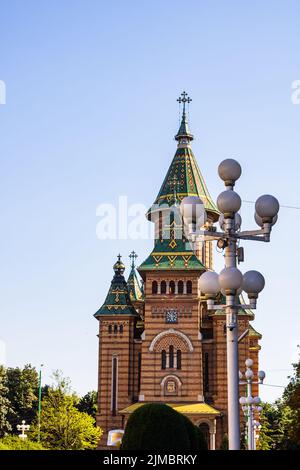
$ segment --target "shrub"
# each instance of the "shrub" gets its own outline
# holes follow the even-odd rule
[[[121,450],[149,450],[158,452],[161,451],[191,451],[192,447],[189,435],[193,434],[180,413],[177,412],[170,407],[164,404],[157,404],[153,403],[143,405],[133,412],[128,420],[122,442]]]
[[[17,436],[7,436],[1,439],[0,440],[0,450],[45,450],[41,444],[37,442],[29,440],[28,438],[26,439],[22,439]]]

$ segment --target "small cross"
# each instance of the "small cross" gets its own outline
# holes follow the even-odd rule
[[[139,256],[134,252],[136,251],[132,251],[129,256],[129,257],[131,260],[131,267],[134,268],[135,266],[135,259]]]
[[[120,254],[116,257],[118,258],[118,262],[121,262],[121,255]]]
[[[184,90],[182,94],[181,92],[181,95],[177,100],[180,104],[183,103],[183,113],[185,113],[185,104],[188,103],[188,104],[193,100],[189,97],[188,96],[187,94]]]
[[[179,182],[176,175],[174,174],[169,183],[169,186],[172,191],[173,189],[174,197],[176,199],[177,194],[179,187]]]
[[[21,425],[17,425],[18,432],[19,431],[21,431],[21,434],[19,436],[20,438],[25,439],[27,438],[27,434],[26,436],[25,431],[29,431],[30,427],[30,425],[26,425],[25,422],[25,420],[22,420],[22,424]]]

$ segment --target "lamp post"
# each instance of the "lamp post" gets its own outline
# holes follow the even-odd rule
[[[225,159],[219,166],[218,171],[220,178],[224,181],[226,189],[217,197],[217,205],[220,212],[219,223],[222,232],[218,232],[212,221],[207,219],[203,203],[199,197],[190,196],[183,199],[180,205],[180,210],[184,223],[186,234],[194,247],[197,242],[212,241],[217,241],[218,248],[224,249],[225,267],[219,275],[212,271],[207,271],[201,275],[199,284],[201,292],[207,302],[207,309],[211,311],[224,309],[224,305],[214,305],[219,291],[225,296],[226,324],[227,368],[228,422],[229,450],[238,450],[240,446],[239,386],[238,365],[238,330],[237,315],[239,308],[248,308],[255,309],[258,295],[264,287],[264,278],[258,271],[248,271],[243,275],[237,267],[237,261],[243,261],[243,251],[237,247],[238,240],[249,240],[269,242],[272,226],[276,223],[279,204],[276,198],[270,195],[265,195],[258,198],[255,205],[255,220],[261,229],[248,231],[240,231],[242,220],[238,212],[241,206],[241,198],[234,190],[234,186],[242,171],[238,162],[232,159]],[[240,304],[239,295],[243,290],[248,294],[249,305]]]
[[[254,420],[254,411],[261,412],[262,408],[260,405],[261,400],[258,396],[253,398],[252,393],[252,384],[262,384],[265,377],[265,371],[258,371],[258,381],[253,381],[254,374],[252,369],[253,363],[252,359],[248,358],[245,362],[246,367],[245,376],[246,381],[240,381],[239,384],[242,385],[247,385],[247,397],[241,397],[239,401],[240,401],[241,406],[247,421],[247,434],[248,450],[255,450],[256,446],[255,438],[256,436],[255,428],[259,428],[259,423]],[[240,379],[243,379],[243,374],[239,373]]]
[[[42,390],[42,370],[43,364],[41,364],[40,367],[39,375],[38,390],[38,442],[40,442],[40,437],[41,419],[41,408]]]

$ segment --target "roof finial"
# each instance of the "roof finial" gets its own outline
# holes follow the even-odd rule
[[[183,103],[183,115],[185,115],[185,104],[187,103],[189,104],[192,100],[184,90],[181,94],[181,95],[177,100],[180,104]]]
[[[131,260],[131,268],[134,269],[135,267],[135,259],[139,256],[134,252],[136,251],[132,251],[129,256],[129,257]]]
[[[113,268],[116,274],[123,275],[125,268],[125,266],[121,260],[121,256],[120,254],[117,256],[118,260],[114,265]]]
[[[179,130],[175,137],[175,138],[179,143],[180,146],[188,146],[191,140],[193,140],[193,136],[190,132],[188,125],[188,123],[186,117],[186,103],[188,103],[189,104],[192,100],[185,91],[183,91],[180,96],[177,100],[180,104],[183,103],[183,111],[182,118]]]

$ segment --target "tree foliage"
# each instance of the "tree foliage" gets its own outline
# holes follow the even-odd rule
[[[272,405],[265,403],[260,417],[261,428],[257,448],[263,450],[300,450],[300,361],[293,365],[294,373],[284,391],[282,399],[277,401]]]
[[[7,384],[7,376],[5,368],[2,366],[0,366],[0,437],[4,437],[7,433],[11,431],[11,426],[9,422],[8,417],[11,412],[11,405],[10,401],[8,397],[9,390]]]
[[[69,382],[61,377],[60,375],[56,375],[57,385],[49,388],[46,395],[42,401],[41,421],[40,434],[42,444],[48,448],[62,450],[72,450],[95,449],[102,434],[102,430],[98,427],[95,427],[95,420],[86,413],[81,412],[77,409],[78,399],[75,394],[70,394]],[[38,431],[38,426],[36,422],[31,434],[36,438]]]
[[[45,450],[43,446],[37,442],[35,442],[27,438],[28,439],[22,439],[17,436],[15,436],[9,435],[11,436],[7,436],[2,439],[0,439],[0,451],[3,450]]]
[[[22,420],[25,420],[27,424],[31,424],[36,416],[38,403],[38,374],[35,368],[28,364],[22,369],[18,367],[16,368],[8,368],[6,371],[7,378],[8,396],[11,406],[10,410],[8,414],[8,419],[12,428],[12,433],[17,434],[17,424],[20,424]]]
[[[96,418],[97,408],[97,392],[95,391],[90,391],[85,395],[81,398],[76,406],[77,408],[80,412],[84,412],[91,416],[95,419]]]

